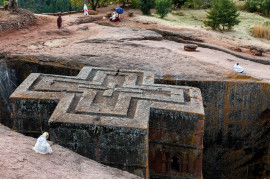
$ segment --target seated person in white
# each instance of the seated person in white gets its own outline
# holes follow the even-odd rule
[[[114,11],[112,17],[110,17],[110,21],[115,21],[116,17],[116,13]]]
[[[37,139],[37,141],[35,145],[32,149],[37,153],[44,154],[52,153],[52,149],[47,141],[47,140],[49,137],[49,133],[45,132]]]
[[[234,70],[237,72],[241,73],[245,73],[243,68],[238,64],[240,63],[236,63],[234,66]]]

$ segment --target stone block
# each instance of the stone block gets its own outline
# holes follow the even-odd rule
[[[76,77],[33,73],[24,81],[10,97],[13,110],[15,127],[24,132],[30,130],[24,128],[41,117],[47,119],[52,140],[74,151],[99,162],[124,169],[143,177],[148,178],[152,175],[157,176],[202,178],[201,169],[203,143],[202,145],[204,112],[200,90],[196,88],[180,86],[163,85],[154,83],[154,73],[145,71],[120,70],[88,67],[84,67]],[[149,159],[148,155],[155,151],[156,147],[165,147],[161,151],[168,154],[166,158],[167,166],[174,166],[158,172],[151,168],[151,163],[162,162],[162,157],[155,156],[159,159]],[[180,166],[179,162],[171,161],[174,157],[181,158],[181,152],[187,152],[188,156],[185,160],[186,164],[182,168],[178,168],[179,173],[175,173],[173,168]],[[43,122],[34,126],[38,132],[39,127]],[[188,165],[190,169],[186,170]]]

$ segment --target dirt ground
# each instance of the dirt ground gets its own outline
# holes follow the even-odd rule
[[[30,55],[42,55],[55,57],[63,59],[67,61],[75,61],[80,64],[84,65],[134,69],[150,70],[155,71],[158,76],[170,75],[179,78],[203,79],[208,78],[223,79],[229,76],[233,73],[233,66],[237,61],[243,67],[248,75],[270,83],[270,70],[269,65],[265,65],[239,58],[223,52],[199,47],[197,52],[187,52],[183,50],[184,44],[166,40],[157,40],[160,35],[144,29],[161,29],[188,34],[201,38],[207,43],[225,48],[238,47],[234,43],[227,40],[223,42],[221,39],[215,39],[214,33],[185,28],[180,27],[174,25],[153,23],[150,20],[145,22],[146,16],[141,16],[140,11],[134,11],[135,17],[128,18],[127,11],[121,16],[122,21],[114,23],[109,22],[108,18],[103,17],[103,19],[96,22],[76,24],[77,20],[84,17],[82,13],[63,16],[63,27],[59,31],[56,26],[56,22],[57,16],[36,15],[37,19],[37,25],[18,30],[0,34],[0,40],[1,51],[8,52],[11,54]],[[256,57],[250,54],[247,49],[241,48],[243,52],[239,53],[245,56],[256,59],[270,59],[270,55],[266,54],[261,57]],[[100,17],[105,16],[106,12],[112,12],[116,5],[98,9]],[[105,26],[98,24],[105,24]]]

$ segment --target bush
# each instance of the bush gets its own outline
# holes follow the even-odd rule
[[[253,36],[255,37],[262,38],[270,40],[270,22],[266,22],[262,24],[256,24],[253,29]]]
[[[8,1],[4,1],[4,6],[8,4]]]
[[[247,11],[252,13],[257,11],[258,9],[257,5],[258,7],[258,2],[255,0],[247,0],[245,4],[245,7]]]
[[[170,0],[157,0],[155,1],[156,7],[156,12],[159,16],[160,15],[161,18],[164,18],[168,13],[172,11],[171,9],[172,3],[172,1]]]
[[[135,9],[138,9],[139,7],[139,0],[131,0],[131,7]]]
[[[208,21],[204,21],[205,26],[209,26],[210,27],[214,30],[217,30],[218,28],[220,31],[222,26],[222,30],[228,29],[226,30],[231,30],[233,26],[239,24],[240,22],[237,18],[240,14],[237,10],[234,3],[230,0],[218,0],[213,3],[212,7],[208,13],[207,16],[209,20]]]
[[[155,4],[154,0],[140,0],[139,7],[140,5],[140,9],[144,15],[150,15],[151,13],[150,11],[153,7],[154,9]]]
[[[262,10],[265,15],[268,16],[270,15],[270,0],[264,0],[261,5]]]
[[[172,3],[174,7],[174,9],[179,8],[181,8],[184,4],[186,1],[187,0],[172,0]]]
[[[212,0],[187,0],[184,5],[185,7],[195,9],[199,9],[204,8],[202,9],[210,8],[211,6],[211,4]]]

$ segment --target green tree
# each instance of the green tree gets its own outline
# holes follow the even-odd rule
[[[131,0],[131,7],[135,9],[138,9],[139,7],[139,0]]]
[[[221,30],[221,26],[222,28],[222,30],[228,29],[226,30],[231,30],[234,25],[238,25],[240,22],[237,18],[240,14],[237,10],[234,3],[230,0],[215,0],[217,1],[213,2],[212,7],[208,13],[207,16],[209,20],[208,21],[204,21],[205,26],[208,26],[215,30],[217,29]]]
[[[140,9],[144,15],[150,15],[151,13],[150,11],[153,7],[154,9],[155,4],[154,0],[140,0],[139,7],[140,5]]]
[[[161,18],[164,18],[168,13],[172,11],[171,9],[172,5],[172,0],[156,0],[155,2],[156,8],[156,12],[159,16],[160,15]]]
[[[262,6],[261,4],[262,8],[261,6],[263,13],[267,16],[269,16],[270,14],[270,0],[265,0],[262,2]]]
[[[96,9],[99,3],[99,0],[71,0],[71,6],[74,8],[83,8],[83,4],[86,3],[86,4],[90,4],[90,5],[92,9],[92,10],[96,11]]]

